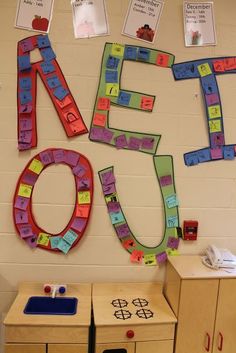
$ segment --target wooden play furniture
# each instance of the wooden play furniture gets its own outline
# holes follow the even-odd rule
[[[22,283],[19,288],[19,292],[4,321],[5,329],[5,353],[88,353],[89,332],[91,319],[91,284],[68,284],[67,289],[66,296],[71,297],[78,297],[78,303],[76,315],[27,315],[22,312],[29,297],[34,296],[44,296],[43,287],[43,283]]]
[[[145,352],[152,353],[173,353],[173,347],[176,318],[167,303],[162,293],[162,285],[157,283],[110,283],[108,284],[94,284],[92,297],[93,303],[95,330],[95,353],[112,353],[141,353]]]
[[[165,289],[165,295],[174,312],[178,319],[175,349],[175,353],[204,353],[208,352],[213,353],[235,353],[236,347],[236,271],[223,269],[217,271],[207,267],[202,264],[200,256],[178,256],[168,258]]]

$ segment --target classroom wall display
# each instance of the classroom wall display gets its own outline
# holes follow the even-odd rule
[[[18,128],[18,148],[20,151],[30,149],[37,146],[37,138],[36,117],[37,73],[39,74],[50,97],[55,107],[62,124],[68,137],[86,133],[88,132],[76,103],[71,93],[63,74],[57,61],[49,39],[47,35],[36,35],[24,39],[18,42],[17,55],[18,64],[17,67],[18,71],[17,86]],[[30,61],[30,52],[38,47],[42,60],[32,63]]]
[[[141,244],[132,232],[129,227],[119,201],[116,189],[114,171],[113,166],[100,171],[99,175],[104,196],[111,222],[124,248],[130,252],[130,261],[141,263],[144,258],[144,263],[148,265],[153,265],[164,262],[167,257],[167,253],[175,253],[179,243],[179,226],[178,201],[175,189],[174,182],[173,160],[171,156],[155,156],[158,144],[161,136],[159,135],[114,129],[109,126],[109,111],[112,104],[119,106],[151,112],[153,108],[155,97],[142,93],[124,90],[120,86],[120,81],[122,70],[123,61],[128,60],[157,65],[162,68],[170,68],[174,62],[174,56],[169,53],[143,47],[113,43],[106,43],[104,50],[99,84],[89,136],[92,141],[108,144],[119,149],[128,149],[138,152],[142,152],[153,155],[154,166],[159,184],[161,189],[165,212],[165,229],[163,239],[159,245],[151,248]]]
[[[90,163],[86,157],[77,152],[70,150],[54,148],[50,148],[43,151],[36,155],[30,160],[21,174],[16,187],[13,204],[13,216],[16,230],[20,238],[26,242],[30,248],[38,247],[43,249],[66,254],[74,247],[78,244],[84,234],[89,221],[91,211],[93,196],[93,172]],[[37,225],[32,210],[32,196],[34,187],[41,173],[47,168],[54,164],[65,164],[70,168],[74,176],[76,191],[76,200],[73,213],[71,219],[64,229],[58,234],[50,234]]]
[[[186,153],[184,155],[184,161],[187,166],[193,166],[201,163],[225,159],[226,160],[234,160],[236,151],[236,144],[225,144],[225,140],[223,118],[222,103],[221,105],[220,94],[216,78],[217,75],[230,74],[236,73],[236,57],[217,57],[213,58],[209,58],[191,61],[176,64],[172,65],[172,69],[175,80],[199,78],[205,106],[209,139],[209,146],[205,148]]]
[[[51,21],[53,10],[54,0],[42,0],[32,1],[18,0],[17,13],[16,11],[15,27],[17,28],[36,31],[45,33],[49,32]]]
[[[114,168],[110,167],[100,171],[99,174],[101,184],[108,212],[111,222],[122,245],[130,254],[130,261],[140,263],[144,260],[144,264],[151,266],[165,262],[167,258],[167,255],[173,255],[177,254],[177,250],[179,243],[179,238],[180,234],[178,207],[179,204],[174,183],[174,172],[172,156],[154,156],[153,160],[157,178],[161,191],[164,208],[165,221],[164,226],[164,234],[160,244],[154,247],[148,247],[140,243],[132,232],[125,217],[116,189],[116,181],[114,173]]]
[[[216,45],[216,33],[215,26],[214,13],[213,2],[193,2],[185,1],[183,6],[184,26],[185,42],[185,46],[203,46]]]
[[[141,0],[130,0],[129,8],[128,9],[123,27],[122,34],[133,38],[148,42],[154,43],[158,29],[159,24],[164,4],[164,2],[160,0],[145,1]]]
[[[114,129],[109,126],[109,114],[111,105],[115,105],[126,108],[136,109],[148,112],[152,112],[155,99],[155,96],[137,92],[125,90],[120,87],[120,83],[123,63],[126,60],[155,65],[164,68],[170,68],[174,61],[174,55],[158,50],[138,46],[117,44],[118,43],[106,43],[105,46],[102,61],[100,78],[89,135],[90,140],[104,143],[115,147],[119,149],[128,149],[143,152],[154,155],[160,139],[160,135],[126,131],[119,129]]]
[[[73,17],[73,22],[74,32],[75,38],[86,38],[100,36],[104,36],[109,34],[109,29],[107,13],[106,8],[106,4],[105,0],[72,0],[71,2]]]

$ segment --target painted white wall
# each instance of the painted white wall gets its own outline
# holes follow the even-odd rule
[[[38,118],[38,147],[31,151],[18,153],[17,148],[16,132],[17,122],[16,99],[16,47],[19,40],[35,33],[13,28],[17,0],[0,0],[0,179],[0,314],[7,311],[15,295],[19,281],[37,280],[42,281],[88,282],[111,281],[154,281],[163,279],[164,268],[151,268],[130,263],[128,254],[121,246],[112,228],[105,205],[97,173],[100,169],[114,165],[120,199],[128,221],[137,238],[147,245],[156,245],[163,236],[163,212],[160,192],[156,178],[151,156],[137,152],[116,150],[108,146],[89,141],[88,134],[68,140],[53,106],[42,84],[38,78],[37,112]],[[203,164],[190,168],[183,164],[183,153],[208,146],[205,113],[198,80],[174,81],[171,70],[143,64],[126,62],[123,70],[122,87],[157,95],[153,113],[147,113],[112,107],[111,112],[111,125],[123,129],[162,134],[157,154],[173,154],[177,191],[180,202],[180,219],[195,219],[199,221],[199,236],[197,242],[181,243],[180,254],[198,254],[210,243],[227,247],[236,253],[236,161],[221,161]],[[87,156],[93,166],[95,182],[95,195],[91,219],[85,235],[79,246],[67,255],[51,253],[38,249],[32,252],[16,234],[12,218],[12,200],[18,177],[28,161],[37,153],[48,147],[72,148]],[[144,46],[146,44],[120,35],[129,0],[107,0],[111,36],[80,40],[73,39],[72,17],[69,0],[56,0],[50,34],[52,45],[70,88],[88,127],[91,121],[94,102],[96,96],[103,50],[105,41]],[[206,57],[236,55],[236,26],[235,22],[236,4],[234,0],[214,0],[218,43],[216,47],[185,48],[183,37],[182,0],[166,0],[155,45],[146,45],[151,47],[170,52],[176,56],[175,63]],[[35,216],[38,223],[48,231],[57,232],[67,224],[73,208],[74,194],[73,177],[66,166],[53,166],[41,175],[33,195]],[[226,144],[236,143],[236,118],[235,113],[236,75],[225,75],[218,78],[223,106]]]

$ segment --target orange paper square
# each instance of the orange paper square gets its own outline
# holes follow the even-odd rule
[[[95,113],[93,121],[93,124],[98,126],[105,127],[107,119],[107,116],[103,114]]]
[[[169,59],[169,55],[167,54],[161,54],[161,53],[157,55],[156,64],[156,65],[164,67],[168,67]]]
[[[153,98],[145,97],[143,96],[141,99],[141,108],[144,110],[150,110],[150,112],[153,108],[154,100]]]
[[[110,110],[110,99],[105,97],[101,97],[98,99],[97,108],[97,109],[102,110]]]

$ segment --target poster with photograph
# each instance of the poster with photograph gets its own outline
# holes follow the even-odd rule
[[[150,43],[154,43],[157,32],[160,19],[164,3],[158,0],[130,0],[130,2],[128,10],[124,24],[122,34],[130,37],[145,41]]]
[[[184,26],[185,46],[205,46],[216,45],[216,36],[214,15],[213,2],[192,2],[184,1]]]
[[[16,15],[15,27],[18,28],[46,33],[50,32],[49,31],[53,9],[54,0],[19,0],[18,3]]]
[[[73,0],[71,1],[73,16],[73,20],[74,32],[75,38],[86,38],[98,36],[104,36],[109,34],[109,29],[106,9],[105,0]]]

